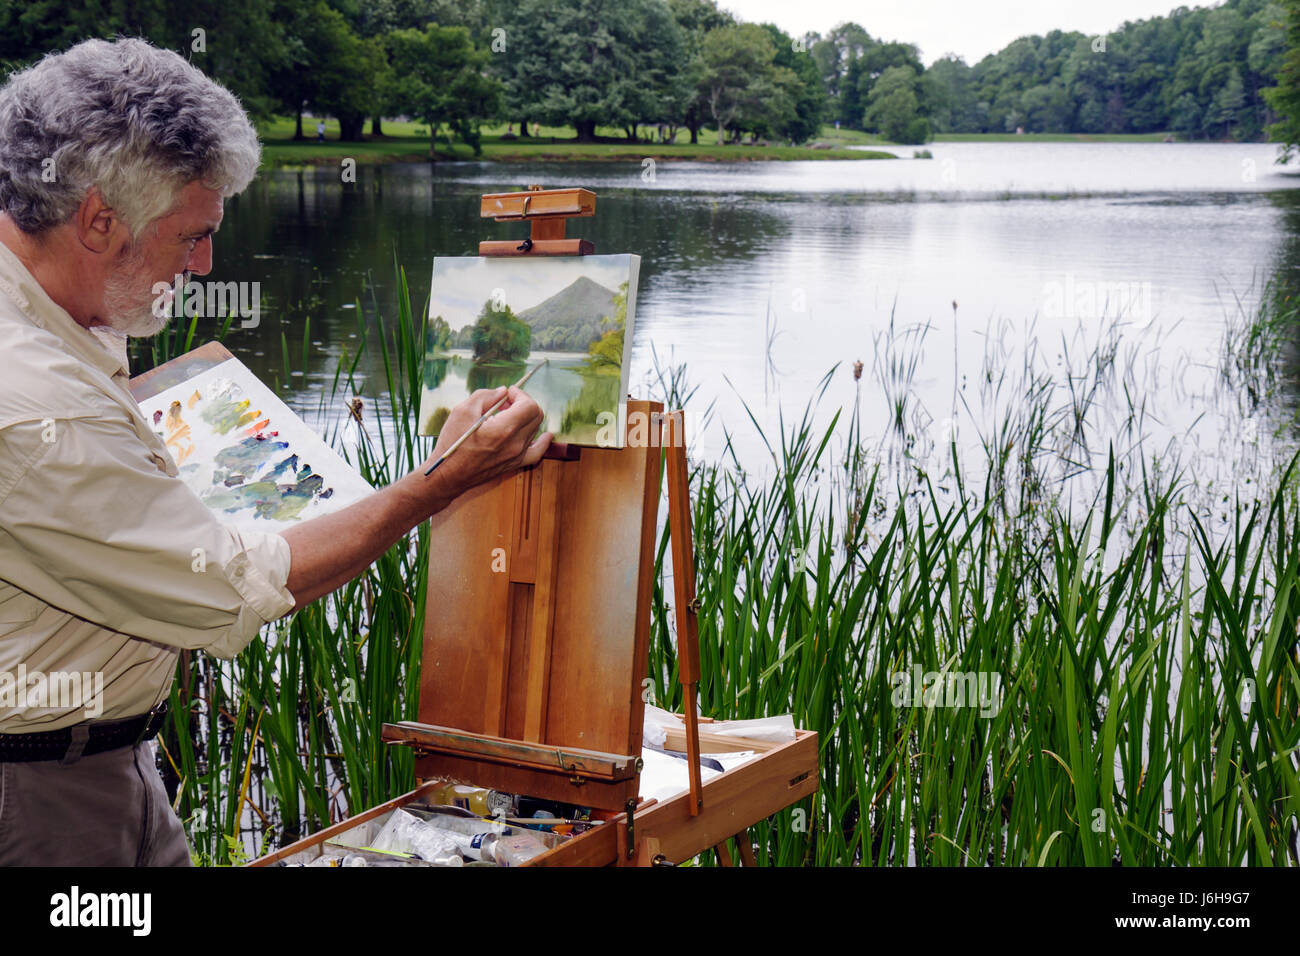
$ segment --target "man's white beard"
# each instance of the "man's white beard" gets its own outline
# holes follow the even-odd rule
[[[106,282],[104,292],[105,324],[131,337],[151,337],[161,331],[167,323],[170,309],[161,310],[161,315],[155,314],[154,305],[158,297],[153,290],[154,282],[143,273],[144,259],[140,243],[127,250],[119,267],[114,270]]]

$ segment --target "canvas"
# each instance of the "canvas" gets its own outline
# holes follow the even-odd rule
[[[640,257],[633,255],[565,257],[439,257],[434,260],[418,434],[437,436],[451,409],[474,390],[513,384],[530,368],[545,361],[524,389],[546,413],[542,429],[553,432],[557,442],[620,448],[623,442],[630,349],[632,341]]]
[[[349,505],[374,491],[369,484],[237,359],[228,359],[139,403],[146,418],[167,445],[185,483],[229,524],[265,531],[278,531]]]

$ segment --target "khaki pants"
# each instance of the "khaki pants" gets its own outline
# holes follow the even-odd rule
[[[155,742],[148,742],[64,761],[0,762],[0,866],[191,866],[191,859],[181,822],[171,808],[154,759]]]

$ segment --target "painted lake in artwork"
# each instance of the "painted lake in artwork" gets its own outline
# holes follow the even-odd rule
[[[538,402],[546,416],[541,429],[567,435],[569,441],[587,444],[607,444],[612,437],[619,397],[619,375],[588,371],[584,354],[572,352],[531,352],[528,362],[491,365],[476,363],[470,350],[454,350],[448,353],[426,358],[419,430],[421,434],[438,435],[452,406],[464,400],[468,393],[478,389],[492,389],[518,381],[530,367],[545,360],[545,364],[532,376],[525,388],[528,395]]]

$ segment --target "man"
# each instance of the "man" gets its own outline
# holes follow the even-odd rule
[[[386,549],[469,487],[540,459],[553,436],[533,437],[544,417],[534,400],[512,387],[506,405],[430,477],[421,468],[356,504],[278,534],[234,530],[220,522],[177,476],[176,464],[127,391],[126,337],[154,335],[167,320],[155,314],[155,284],[209,272],[225,198],[244,189],[260,164],[259,140],[236,98],[178,57],[140,40],[88,41],[14,75],[0,91],[0,507],[0,864],[187,865],[190,859],[181,824],[167,803],[152,744],[182,647],[232,658],[268,623],[332,591],[365,570]],[[435,458],[506,390],[482,390],[451,411],[433,454]],[[206,556],[196,572],[196,548]]]

